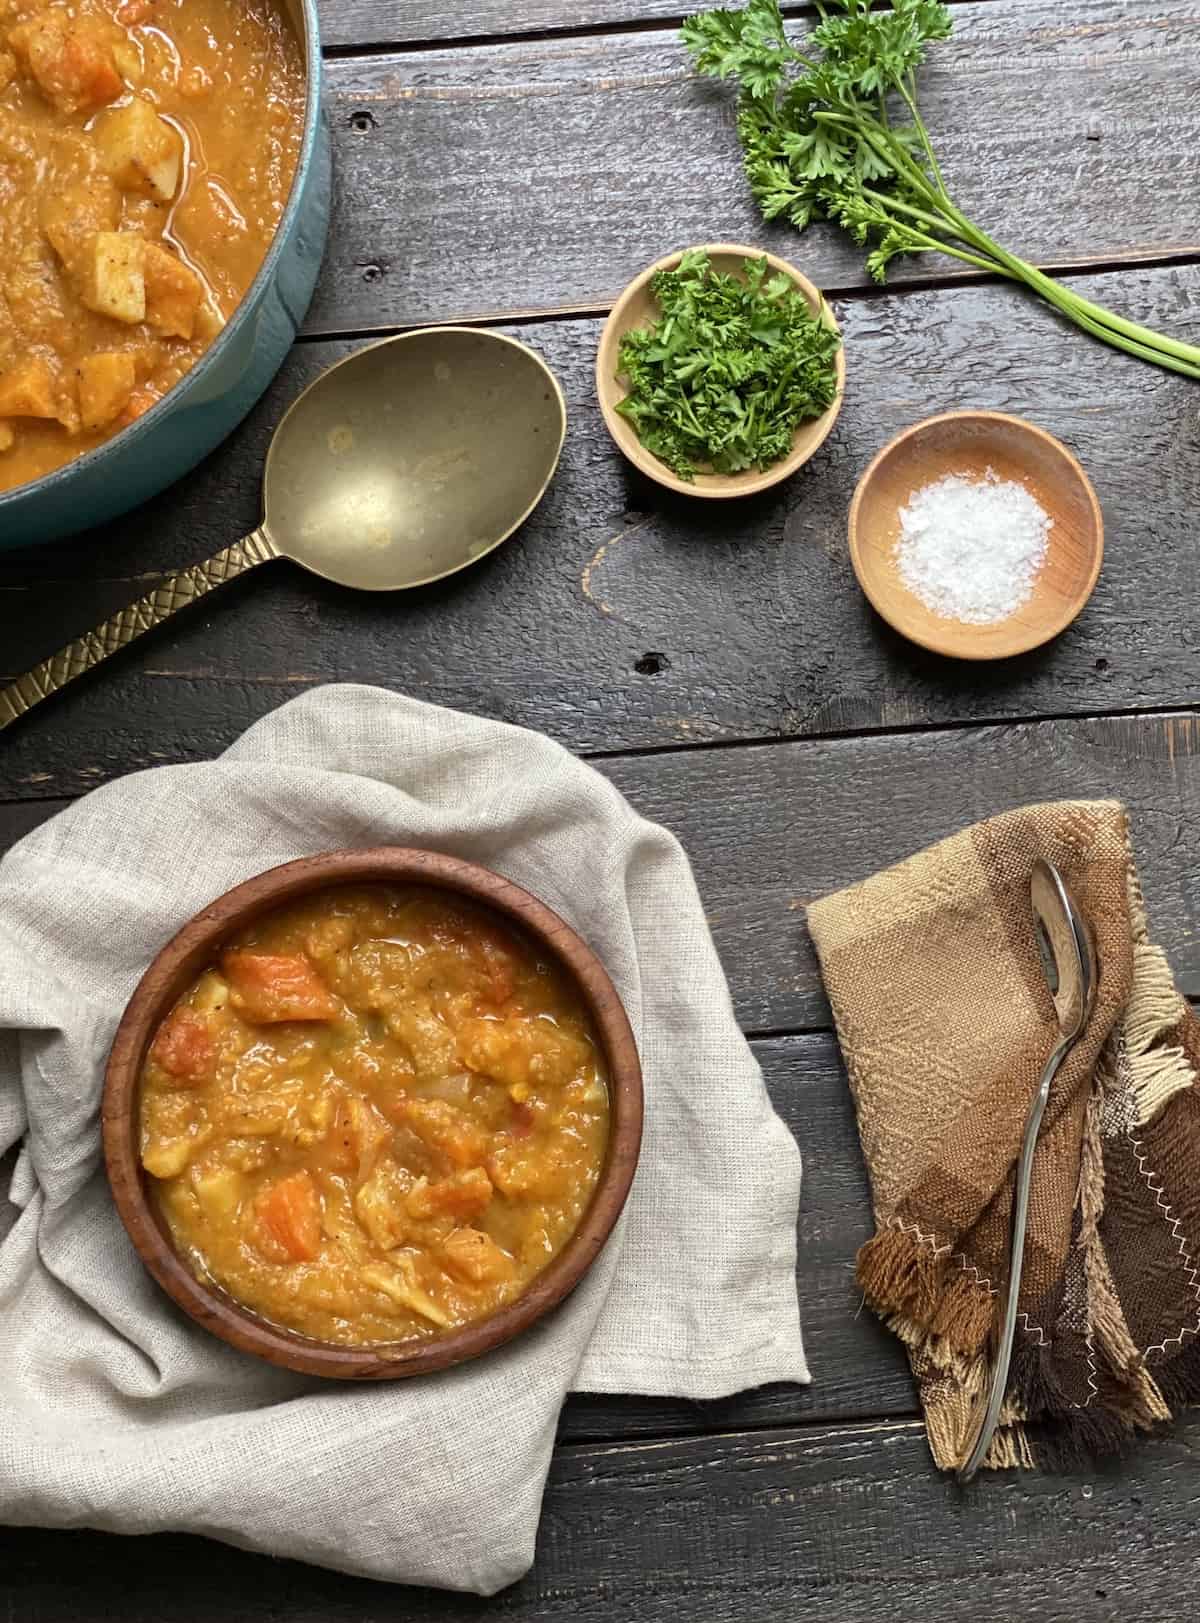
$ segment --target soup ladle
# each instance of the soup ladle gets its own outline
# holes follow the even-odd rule
[[[275,430],[265,465],[263,522],[250,534],[207,561],[181,572],[0,691],[0,730],[70,682],[210,591],[262,564],[283,557],[336,584],[372,591],[392,591],[429,584],[468,566],[510,537],[540,501],[555,471],[565,436],[566,410],[561,388],[545,363],[528,347],[498,332],[447,326],[405,333],[363,348],[323,372],[293,404]]]
[[[986,1395],[976,1410],[967,1457],[955,1474],[963,1484],[975,1476],[991,1444],[1005,1397],[1017,1323],[1035,1150],[1052,1083],[1063,1061],[1083,1033],[1095,999],[1099,971],[1094,939],[1089,923],[1054,864],[1038,858],[1031,875],[1030,895],[1038,946],[1055,1011],[1060,1036],[1045,1065],[1027,1115],[1016,1173],[1008,1277],[993,1351],[991,1376]]]

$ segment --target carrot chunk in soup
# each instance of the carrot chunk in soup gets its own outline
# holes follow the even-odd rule
[[[516,1267],[514,1259],[502,1250],[488,1235],[474,1228],[464,1227],[451,1232],[443,1243],[443,1255],[451,1271],[474,1285],[511,1277]]]
[[[568,1082],[588,1057],[585,1044],[545,1020],[513,1019],[476,1019],[463,1022],[459,1035],[459,1052],[463,1062],[473,1069],[507,1084],[520,1086],[540,1082],[554,1085]]]
[[[456,1165],[464,1167],[481,1164],[488,1154],[488,1138],[461,1109],[440,1099],[412,1099],[407,1104],[404,1117],[413,1130],[427,1145],[443,1154]]]
[[[222,967],[231,985],[233,1005],[250,1020],[262,1024],[290,1021],[328,1021],[338,1016],[338,1004],[313,966],[302,956],[231,952],[223,956]]]
[[[185,1083],[200,1083],[210,1075],[214,1059],[214,1046],[206,1020],[186,1009],[177,1009],[159,1030],[151,1049],[151,1056],[172,1078]]]
[[[244,929],[201,971],[160,1026],[141,1077],[142,1156],[154,1199],[186,1264],[262,1317],[319,1340],[346,1345],[380,1345],[430,1337],[498,1311],[518,1297],[567,1242],[590,1202],[608,1142],[608,1100],[602,1056],[580,993],[530,942],[488,910],[419,886],[343,886],[291,902]]]
[[[406,1205],[412,1216],[425,1219],[449,1215],[459,1218],[478,1217],[492,1201],[493,1185],[486,1171],[478,1167],[431,1183],[424,1179],[418,1181],[407,1196]]]
[[[262,1234],[266,1237],[269,1246],[281,1251],[290,1259],[300,1261],[310,1260],[317,1255],[321,1242],[320,1201],[316,1187],[309,1173],[301,1171],[281,1180],[267,1188],[255,1203],[255,1210]]]
[[[124,87],[113,58],[114,30],[97,17],[72,18],[62,11],[52,9],[11,30],[7,41],[15,56],[54,107],[63,114],[73,114],[111,102],[121,94]]]

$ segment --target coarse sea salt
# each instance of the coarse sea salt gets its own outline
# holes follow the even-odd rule
[[[953,473],[916,490],[900,514],[901,533],[894,549],[901,581],[933,613],[965,623],[984,625],[1006,620],[1029,600],[1038,573],[1046,557],[1051,518],[1030,491],[1018,482],[1000,479],[990,466],[980,481]]]

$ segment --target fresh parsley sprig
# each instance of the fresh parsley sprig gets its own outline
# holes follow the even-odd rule
[[[785,274],[770,276],[766,257],[744,261],[742,277],[715,271],[703,249],[684,252],[676,269],[657,272],[650,286],[663,314],[652,327],[631,329],[623,338],[618,351],[618,375],[627,381],[628,393],[616,408],[633,423],[642,444],[683,480],[691,483],[700,468],[727,474],[769,467],[789,453],[796,430],[803,422],[821,415],[832,403],[837,391],[836,358],[841,339],[820,315],[813,315],[803,294]]]
[[[954,205],[918,107],[916,75],[929,45],[950,36],[951,13],[942,0],[891,0],[887,9],[868,0],[815,0],[820,19],[800,48],[786,36],[778,0],[748,0],[744,9],[704,12],[685,23],[682,36],[700,73],[739,82],[738,127],[752,193],[766,218],[785,217],[800,230],[821,217],[841,225],[867,253],[866,264],[873,278],[882,281],[893,258],[930,249],[1027,286],[1093,337],[1160,366],[1200,379],[1200,347],[1167,337],[1089,301],[998,244]]]

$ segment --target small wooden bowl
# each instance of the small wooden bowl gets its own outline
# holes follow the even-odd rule
[[[853,567],[864,593],[881,617],[910,640],[937,653],[965,660],[1001,659],[1032,650],[1061,633],[1079,614],[1096,584],[1103,556],[1103,516],[1093,488],[1076,457],[1048,433],[1021,418],[990,411],[955,411],[930,418],[901,433],[876,456],[858,483],[849,514],[849,545]],[[894,554],[900,531],[900,514],[917,489],[953,473],[978,481],[990,467],[1000,479],[1024,484],[1052,519],[1045,560],[1028,601],[1009,618],[991,625],[969,624],[935,615],[902,583]]]
[[[842,406],[846,371],[844,347],[840,347],[836,356],[837,392],[832,405],[820,416],[798,427],[790,454],[764,471],[750,470],[731,475],[697,473],[693,483],[682,480],[643,446],[632,423],[615,409],[628,391],[616,375],[621,338],[631,329],[653,325],[661,314],[649,284],[658,271],[677,268],[683,251],[660,258],[630,283],[615,303],[601,335],[597,357],[596,386],[604,421],[619,450],[642,472],[666,488],[685,495],[711,499],[727,499],[759,493],[785,480],[811,458],[829,435]],[[703,247],[715,271],[741,274],[745,260],[765,257],[772,272],[786,274],[803,293],[813,313],[822,313],[831,330],[841,331],[820,290],[791,264],[761,249],[737,244],[713,244]]]
[[[142,979],[118,1027],[107,1066],[102,1107],[103,1145],[109,1180],[117,1210],[145,1266],[173,1300],[199,1324],[238,1349],[301,1373],[354,1380],[380,1380],[430,1373],[472,1359],[511,1340],[549,1312],[578,1284],[601,1250],[623,1209],[637,1165],[641,1139],[643,1102],[641,1070],[633,1034],[617,993],[596,955],[562,919],[526,891],[482,866],[433,852],[401,848],[334,851],[277,867],[236,887],[203,910],[164,947]],[[324,1343],[267,1322],[219,1288],[202,1284],[177,1254],[169,1233],[149,1199],[139,1151],[139,1077],[146,1051],[162,1018],[227,938],[263,914],[312,891],[336,884],[410,883],[443,888],[493,908],[531,936],[571,974],[591,1014],[609,1069],[610,1131],[605,1160],[591,1202],[569,1242],[517,1300],[487,1318],[429,1339],[360,1348]]]

